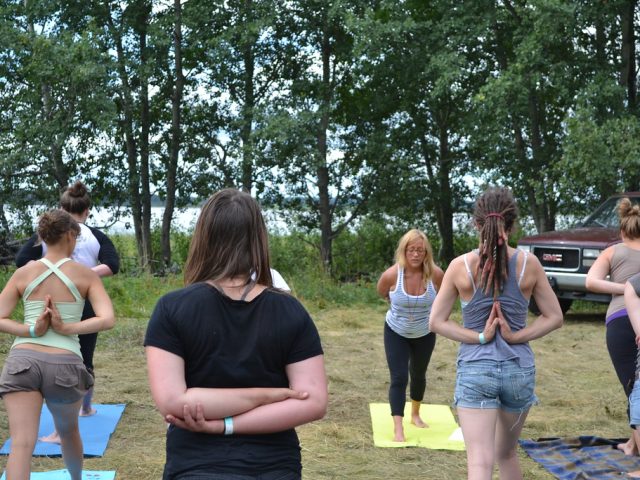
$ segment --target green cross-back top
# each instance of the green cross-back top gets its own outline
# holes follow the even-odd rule
[[[61,259],[55,265],[45,258],[38,259],[49,268],[32,281],[25,290],[23,296],[25,325],[34,325],[44,308],[44,300],[28,300],[29,296],[35,288],[51,274],[55,274],[67,287],[75,298],[75,302],[54,302],[64,323],[75,323],[80,321],[84,306],[85,300],[80,294],[76,286],[58,267],[70,260],[70,258]],[[30,343],[65,349],[77,355],[82,358],[79,342],[77,335],[61,335],[50,328],[45,334],[37,338],[25,337],[17,337],[13,343],[12,348],[19,344]]]

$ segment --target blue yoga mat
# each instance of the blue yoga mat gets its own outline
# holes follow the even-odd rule
[[[125,408],[125,404],[94,404],[97,414],[87,417],[79,417],[79,429],[83,444],[85,457],[102,456],[106,449],[111,435],[115,430]],[[35,456],[61,456],[61,450],[60,445],[46,442],[37,441],[33,454]],[[51,414],[47,407],[43,405],[40,422],[38,437],[42,437],[48,435],[54,431],[54,426]],[[9,455],[12,439],[8,439],[0,450],[0,455]]]
[[[70,476],[67,470],[59,470],[43,472],[32,472],[30,476],[30,480],[70,480]],[[82,480],[115,480],[115,471],[82,471]],[[6,476],[4,472],[1,478],[0,476],[0,480],[6,480]]]

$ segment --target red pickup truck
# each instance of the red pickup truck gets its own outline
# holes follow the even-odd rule
[[[634,203],[640,203],[640,192],[628,192],[612,196],[602,204],[576,228],[565,230],[547,232],[537,235],[522,237],[518,244],[518,248],[531,252],[539,259],[559,300],[563,313],[567,312],[575,299],[605,303],[610,301],[610,295],[589,292],[585,287],[585,283],[587,272],[598,256],[606,247],[621,242],[617,206],[620,199],[627,197]],[[540,313],[532,298],[529,309],[535,314]]]

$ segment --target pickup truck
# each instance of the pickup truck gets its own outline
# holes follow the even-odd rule
[[[617,208],[619,200],[626,197],[635,203],[640,203],[640,192],[628,192],[615,195],[609,198],[602,204],[577,227],[566,230],[551,231],[536,235],[522,237],[518,243],[518,248],[531,252],[539,259],[546,273],[547,277],[559,300],[563,313],[568,311],[573,301],[578,299],[587,301],[607,303],[611,300],[609,295],[590,292],[585,287],[586,274],[601,252],[606,248],[621,241]],[[538,315],[539,311],[532,298],[529,308],[532,313]]]

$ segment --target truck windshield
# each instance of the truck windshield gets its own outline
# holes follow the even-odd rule
[[[619,221],[617,207],[620,197],[616,197],[614,198],[610,198],[606,201],[591,215],[583,222],[582,227],[589,227],[619,228]],[[640,204],[640,198],[634,198],[629,198],[633,204]]]

